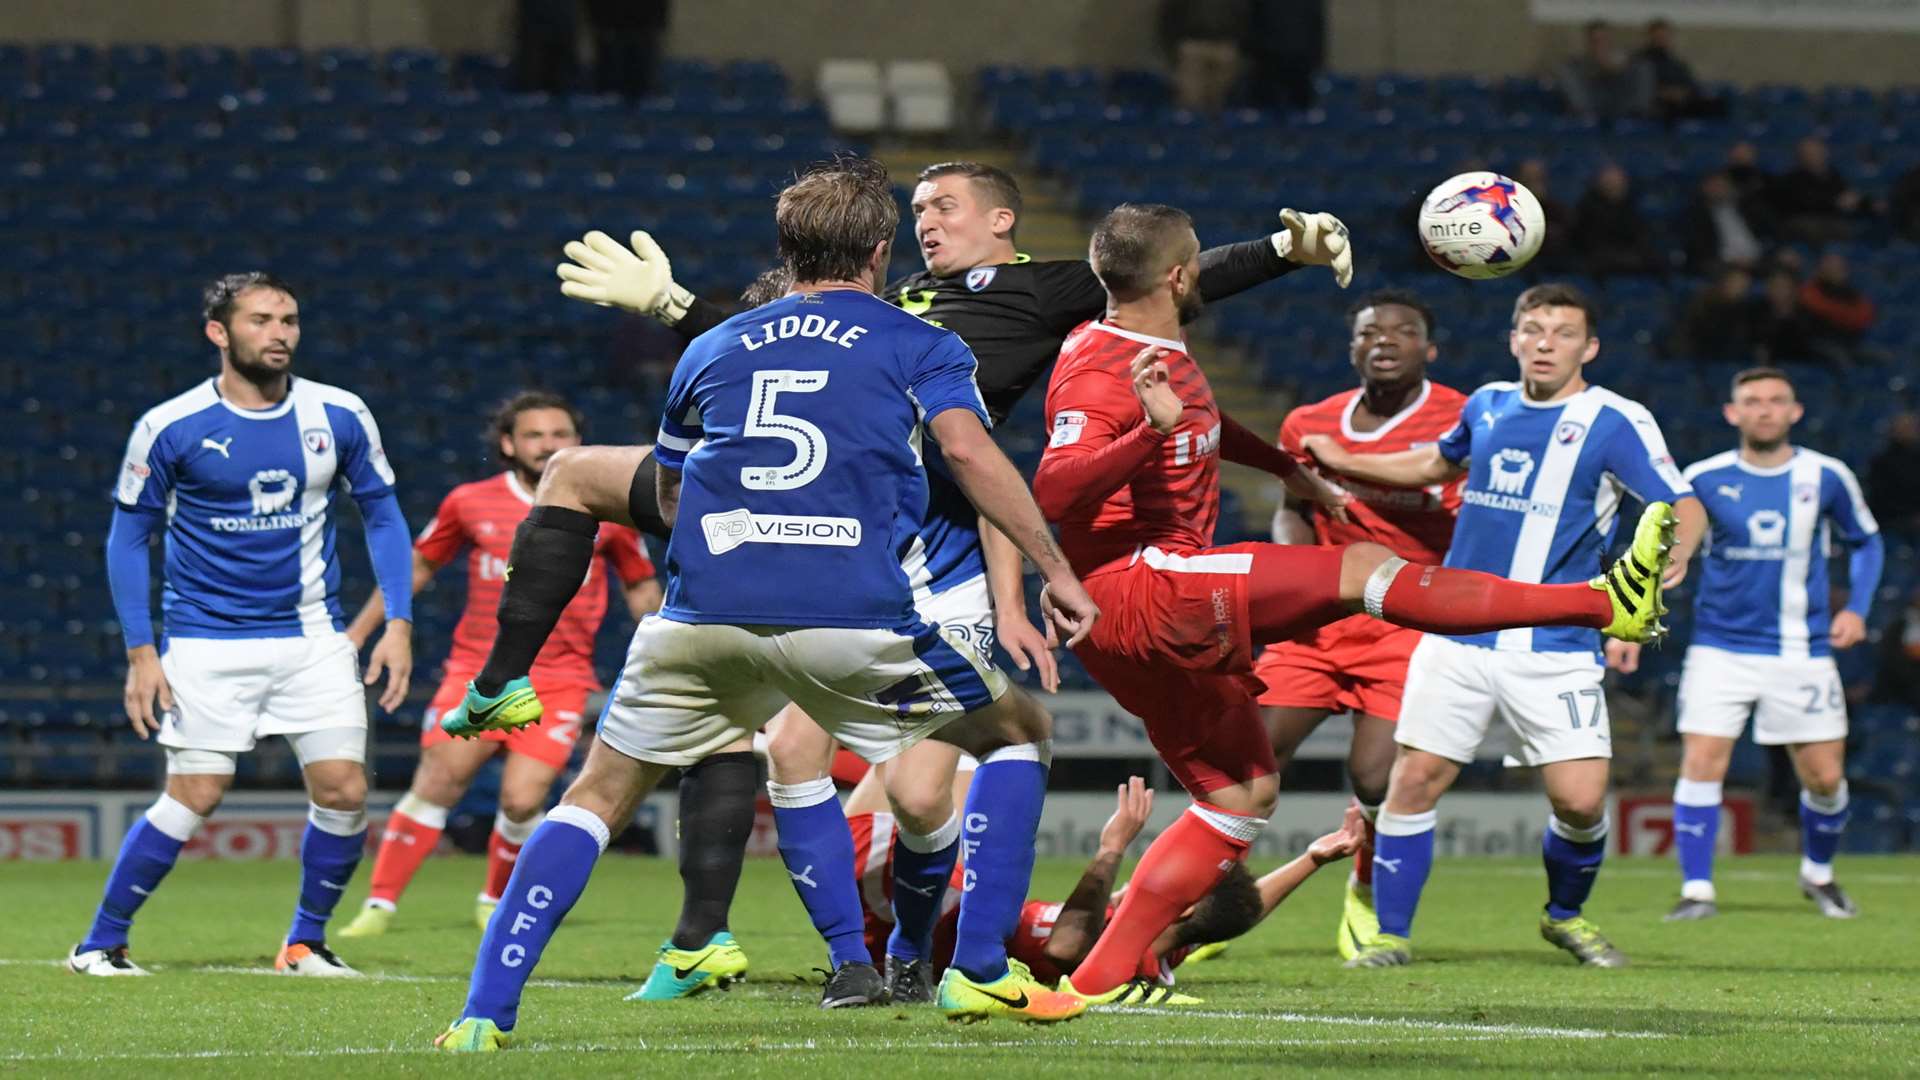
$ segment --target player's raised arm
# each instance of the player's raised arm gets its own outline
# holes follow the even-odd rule
[[[1131,382],[1125,385],[1094,370],[1058,383],[1049,394],[1049,408],[1053,415],[1053,433],[1034,479],[1034,497],[1049,521],[1057,521],[1096,507],[1153,461],[1181,419],[1184,405],[1170,387],[1163,348],[1151,345],[1142,348],[1131,363]]]
[[[1154,793],[1139,776],[1131,776],[1126,784],[1117,787],[1117,808],[1099,833],[1097,851],[1059,911],[1044,950],[1048,958],[1069,971],[1082,960],[1101,934],[1119,868],[1130,845],[1144,828],[1150,815]]]

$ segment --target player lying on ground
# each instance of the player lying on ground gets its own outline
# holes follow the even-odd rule
[[[1394,755],[1393,729],[1399,718],[1408,659],[1421,633],[1358,614],[1264,649],[1253,670],[1264,686],[1258,700],[1273,743],[1276,770],[1282,775],[1300,744],[1332,713],[1350,712],[1354,722],[1347,767],[1354,794],[1367,822],[1368,834],[1350,875],[1336,938],[1338,952],[1348,959],[1379,931],[1372,903],[1372,822],[1385,795]],[[1389,289],[1373,293],[1349,310],[1350,358],[1362,385],[1291,411],[1280,429],[1278,444],[1302,464],[1314,464],[1301,445],[1307,435],[1325,435],[1354,453],[1391,453],[1436,440],[1456,424],[1465,396],[1426,377],[1435,356],[1432,310],[1413,293]],[[1432,564],[1445,558],[1459,505],[1459,483],[1406,487],[1362,482],[1327,469],[1328,484],[1350,496],[1344,523],[1296,498],[1286,499],[1274,515],[1273,538],[1276,543],[1332,545],[1372,541],[1411,561]]]
[[[1065,332],[1103,309],[1105,296],[1085,260],[1030,262],[1014,245],[1022,197],[1012,176],[992,166],[954,161],[923,169],[912,199],[916,234],[927,269],[885,288],[884,298],[963,337],[980,357],[978,377],[991,419],[999,423],[1053,361]],[[921,617],[966,634],[988,656],[996,639],[1023,671],[1035,665],[1049,690],[1056,676],[1042,636],[1028,621],[1017,553],[978,518],[933,447],[926,456],[931,496],[913,581]],[[666,254],[644,232],[635,232],[630,250],[600,232],[568,245],[560,273],[566,295],[652,315],[691,337],[717,324],[725,315],[674,284]],[[884,994],[879,978],[864,979],[873,957],[857,933],[859,913],[842,896],[803,892],[810,914],[829,944],[830,962],[846,984],[830,984],[823,1004],[926,1001],[933,997],[924,945],[932,929],[924,911],[905,913],[889,950]],[[1267,237],[1201,252],[1199,286],[1207,297],[1222,298],[1305,265],[1325,265],[1343,288],[1352,276],[1346,229],[1331,215],[1285,210],[1281,230]],[[949,812],[954,751],[932,739],[912,747],[887,767],[893,787],[906,795],[895,865],[902,876],[938,884],[955,858],[958,822]],[[524,673],[523,660],[537,644],[542,606],[550,613],[577,584],[569,563],[551,562],[551,569],[529,565],[508,585],[500,636],[475,688],[484,694]],[[833,742],[797,708],[790,708],[772,726],[771,777],[780,810],[806,810],[796,800],[824,797],[816,781],[826,773]],[[556,501],[571,491],[578,501],[555,503],[588,514],[633,503],[627,492],[643,490],[630,461],[616,453],[561,459],[554,468],[569,475],[551,486]],[[731,879],[720,889],[723,866],[738,868],[738,852],[702,856],[715,870],[698,878],[705,894],[687,897],[686,909],[710,913],[704,922],[683,921],[661,952],[656,972],[678,952],[707,949],[723,920]],[[704,786],[692,795],[702,800],[722,797]]]
[[[1077,641],[1099,615],[1065,561],[1013,466],[988,437],[971,353],[957,337],[902,313],[874,297],[898,219],[884,167],[850,156],[815,169],[781,192],[776,213],[779,252],[796,280],[793,294],[728,321],[693,343],[675,368],[655,453],[659,510],[667,525],[685,519],[668,546],[669,593],[661,614],[640,624],[581,776],[525,847],[482,942],[463,1013],[435,1043],[452,1051],[496,1050],[515,1025],[523,987],[610,838],[664,774],[740,740],[791,701],[799,702],[843,743],[876,765],[933,736],[981,760],[964,816],[972,882],[962,899],[954,961],[938,988],[942,1010],[956,1020],[1001,1015],[1040,1023],[1069,1019],[1085,1006],[1040,985],[1005,952],[1030,875],[1048,765],[1047,716],[962,638],[917,619],[905,563],[915,547],[928,495],[919,451],[927,435],[937,438],[964,493],[1041,568],[1047,624]],[[851,867],[851,833],[830,795],[778,819],[782,848],[815,848]],[[858,911],[851,872],[801,885],[845,891]],[[591,517],[555,518],[591,537]]]
[[[90,930],[69,955],[70,970],[91,975],[146,975],[127,955],[131,922],[233,782],[237,758],[265,735],[285,735],[301,765],[311,805],[300,848],[301,886],[293,921],[274,967],[298,975],[354,975],[325,945],[325,925],[365,851],[366,706],[355,646],[345,637],[332,513],[336,487],[349,493],[361,510],[373,573],[385,591],[386,632],[372,653],[364,684],[388,677],[381,704],[390,710],[403,702],[411,673],[407,532],[376,423],[358,396],[290,373],[301,336],[298,303],[288,284],[259,272],[224,276],[205,290],[204,333],[220,353],[220,374],[145,413],[133,431],[118,483],[107,549],[108,579],[129,655],[125,702],[134,732],[166,747],[166,790],[126,834]],[[150,606],[148,540],[165,531],[163,654],[155,650]]]
[[[1803,412],[1787,372],[1757,367],[1735,375],[1724,417],[1740,433],[1739,447],[1693,464],[1686,472],[1712,526],[1701,556],[1694,634],[1686,655],[1678,701],[1683,756],[1674,796],[1674,845],[1683,878],[1681,897],[1668,920],[1702,919],[1718,913],[1712,874],[1722,790],[1734,745],[1752,715],[1756,743],[1786,746],[1802,784],[1800,811],[1803,857],[1799,877],[1800,890],[1829,918],[1852,918],[1858,911],[1834,879],[1832,864],[1847,822],[1849,801],[1844,758],[1847,723],[1844,692],[1832,652],[1860,644],[1884,562],[1884,543],[1855,478],[1844,462],[1788,441]],[[1831,611],[1827,553],[1835,535],[1851,549],[1846,607]]]
[[[1198,1004],[1198,999],[1172,992],[1173,971],[1203,946],[1224,943],[1253,929],[1320,867],[1352,855],[1363,840],[1364,821],[1357,808],[1350,808],[1340,829],[1319,838],[1302,855],[1255,880],[1240,863],[1206,895],[1171,924],[1142,953],[1126,994],[1118,999],[1132,1005]],[[1123,896],[1126,885],[1114,888],[1119,866],[1151,814],[1153,793],[1138,776],[1118,788],[1117,809],[1101,829],[1094,857],[1064,902],[1030,898],[1021,909],[1019,925],[1007,943],[1010,956],[1028,965],[1037,979],[1049,983],[1073,972],[1089,952]],[[883,949],[893,927],[891,847],[895,826],[876,785],[863,781],[849,796],[845,809],[854,835],[861,898],[866,908],[866,935],[870,948]],[[936,930],[930,964],[937,972],[947,966],[952,950],[962,870],[956,866],[949,897]],[[964,789],[970,777],[970,764],[964,760],[954,786]]]
[[[437,844],[451,810],[488,760],[504,752],[497,814],[489,841],[485,883],[476,901],[475,920],[483,930],[521,848],[539,822],[552,785],[571,759],[589,695],[600,689],[593,671],[594,638],[607,608],[607,577],[617,578],[628,610],[636,620],[658,608],[662,594],[640,536],[628,526],[602,527],[582,588],[563,614],[556,633],[536,659],[531,673],[549,708],[543,723],[509,732],[489,732],[476,741],[456,740],[438,727],[439,715],[455,706],[481,662],[495,626],[494,615],[513,534],[532,507],[534,491],[555,453],[580,443],[580,416],[564,399],[546,391],[523,391],[502,403],[489,424],[496,452],[507,470],[491,478],[455,487],[414,543],[412,584],[417,594],[463,549],[469,548],[466,601],[440,686],[427,710],[421,733],[422,756],[409,789],[387,820],[371,874],[370,893],[360,914],[340,934],[347,938],[379,935],[389,928],[402,893]],[[377,589],[346,632],[357,648],[377,629],[382,594]]]
[[[1357,612],[1424,632],[1478,633],[1527,626],[1581,626],[1639,642],[1660,633],[1660,573],[1666,565],[1672,511],[1664,502],[1650,505],[1632,551],[1604,577],[1567,584],[1531,584],[1466,570],[1412,564],[1381,545],[1310,546],[1251,543],[1212,547],[1221,458],[1279,475],[1294,494],[1345,519],[1345,496],[1218,410],[1205,376],[1182,342],[1182,326],[1202,308],[1194,283],[1198,242],[1186,213],[1170,207],[1128,205],[1109,213],[1093,235],[1090,261],[1110,294],[1106,314],[1066,340],[1047,395],[1050,442],[1034,479],[1035,498],[1060,531],[1062,546],[1105,614],[1076,653],[1089,672],[1126,710],[1142,718],[1157,752],[1197,801],[1147,849],[1113,922],[1064,988],[1093,1003],[1120,996],[1142,950],[1243,858],[1274,807],[1279,785],[1271,742],[1261,723],[1251,671],[1253,647],[1293,638]]]
[[[1393,454],[1351,454],[1323,435],[1302,442],[1325,466],[1367,482],[1406,485],[1444,484],[1465,477],[1462,508],[1442,574],[1494,572],[1544,584],[1519,588],[1578,591],[1601,568],[1621,499],[1630,494],[1649,503],[1628,553],[1595,581],[1644,615],[1660,611],[1660,575],[1668,587],[1679,582],[1704,529],[1705,513],[1669,455],[1656,421],[1644,406],[1586,382],[1583,373],[1600,349],[1591,304],[1569,285],[1547,284],[1528,289],[1516,300],[1508,342],[1520,379],[1484,385],[1471,396],[1456,427],[1437,443]],[[1349,961],[1349,966],[1391,966],[1409,962],[1411,921],[1432,862],[1437,802],[1477,750],[1496,715],[1506,721],[1519,743],[1512,758],[1539,770],[1552,812],[1541,851],[1549,888],[1539,933],[1586,965],[1621,966],[1626,958],[1581,914],[1605,854],[1610,732],[1602,681],[1602,642],[1595,623],[1539,621],[1539,628],[1430,627],[1410,659],[1395,763],[1384,808],[1377,821],[1374,887],[1380,934]],[[1633,671],[1643,635],[1613,635],[1605,655],[1620,670]]]

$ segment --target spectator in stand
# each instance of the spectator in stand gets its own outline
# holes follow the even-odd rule
[[[576,79],[579,28],[575,0],[519,0],[516,9],[513,73],[515,88],[523,92],[564,93],[573,89]]]
[[[1729,148],[1726,163],[1722,169],[1733,186],[1743,214],[1749,222],[1771,223],[1769,216],[1773,177],[1759,167],[1757,149],[1752,142],[1741,141]]]
[[[1249,0],[1162,0],[1159,17],[1160,40],[1170,57],[1177,105],[1183,109],[1215,113],[1224,107],[1243,67],[1239,43],[1246,38],[1252,15]]]
[[[1242,51],[1247,61],[1246,82],[1250,102],[1260,108],[1303,110],[1311,107],[1315,99],[1314,76],[1325,68],[1326,38],[1326,6],[1324,0],[1252,0]]]
[[[1837,235],[1850,235],[1853,219],[1867,210],[1865,200],[1831,164],[1828,147],[1820,138],[1810,136],[1797,143],[1795,167],[1777,178],[1771,186],[1770,202],[1784,232],[1791,238],[1812,243],[1830,241]]]
[[[1514,177],[1533,193],[1541,206],[1548,224],[1542,248],[1535,258],[1534,265],[1547,272],[1565,272],[1573,269],[1570,252],[1575,216],[1572,207],[1552,194],[1552,187],[1545,162],[1537,158],[1522,161]]]
[[[1743,208],[1736,189],[1730,177],[1723,171],[1709,174],[1703,178],[1698,195],[1686,213],[1684,229],[1688,267],[1697,270],[1717,265],[1739,267],[1751,271],[1758,267],[1766,253],[1759,223],[1751,219]]]
[[[1572,240],[1573,252],[1587,273],[1597,276],[1616,274],[1663,274],[1665,269],[1662,258],[1653,241],[1651,228],[1634,203],[1627,174],[1619,166],[1610,164],[1600,170],[1576,208]]]
[[[1904,173],[1896,180],[1890,195],[1889,205],[1890,223],[1896,234],[1909,240],[1920,242],[1920,166],[1915,166]]]
[[[1909,596],[1905,607],[1880,637],[1878,672],[1871,696],[1872,700],[1902,705],[1920,711],[1920,588],[1916,588]]]
[[[1792,271],[1777,267],[1767,277],[1756,322],[1755,337],[1758,352],[1756,358],[1757,364],[1774,366],[1807,361],[1814,357],[1806,325],[1806,317],[1799,305],[1799,282]]]
[[[632,99],[644,97],[652,88],[669,19],[670,0],[586,0],[587,13],[592,26],[595,46],[594,87],[597,92],[619,94]]]
[[[1557,83],[1569,111],[1584,118],[1605,121],[1650,115],[1653,96],[1652,73],[1643,65],[1634,63],[1612,43],[1611,29],[1604,20],[1594,20],[1584,26],[1582,51],[1565,62],[1558,72]]]
[[[1699,85],[1689,64],[1675,55],[1672,44],[1673,28],[1667,19],[1654,19],[1647,24],[1645,42],[1633,59],[1643,70],[1651,87],[1652,109],[1655,116],[1670,123],[1679,119],[1722,117],[1727,114],[1727,102],[1704,92]]]
[[[1908,411],[1895,415],[1890,424],[1887,443],[1870,462],[1867,475],[1867,496],[1870,507],[1885,529],[1913,539],[1920,539],[1920,472],[1920,413]]]
[[[1822,256],[1813,274],[1799,289],[1799,305],[1806,318],[1806,328],[1814,353],[1827,362],[1842,366],[1852,362],[1858,354],[1861,340],[1876,318],[1874,303],[1850,283],[1850,268],[1845,257],[1837,252],[1829,252]]]
[[[1752,363],[1757,350],[1762,314],[1759,304],[1751,295],[1752,277],[1745,268],[1730,266],[1721,270],[1715,281],[1695,294],[1684,312],[1674,346],[1678,355],[1696,361]]]

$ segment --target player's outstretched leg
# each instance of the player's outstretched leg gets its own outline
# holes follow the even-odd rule
[[[553,933],[582,893],[593,868],[613,836],[612,822],[629,822],[635,805],[658,781],[666,769],[624,756],[596,737],[578,780],[522,848],[500,903],[482,938],[462,1013],[434,1043],[439,1049],[456,1052],[492,1051],[504,1046],[515,1026],[522,993]]]
[[[1713,868],[1721,810],[1723,782],[1717,781],[1691,780],[1683,777],[1675,781],[1673,823],[1674,847],[1683,880],[1680,899],[1665,917],[1665,921],[1696,921],[1717,915],[1717,899],[1713,878]]]
[[[109,876],[104,893],[87,936],[69,952],[68,967],[77,974],[104,976],[140,976],[149,974],[129,959],[128,940],[134,915],[173,867],[180,852],[206,819],[170,794],[162,794],[128,831]]]
[[[1372,616],[1427,633],[1474,634],[1527,626],[1588,626],[1617,639],[1641,643],[1659,639],[1667,630],[1658,620],[1665,611],[1660,580],[1670,563],[1675,518],[1668,503],[1652,503],[1643,514],[1629,550],[1602,575],[1585,584],[1549,585],[1518,582],[1475,571],[1411,565],[1378,545],[1352,545],[1342,567],[1342,600],[1359,603]],[[1294,600],[1281,596],[1281,616],[1263,617],[1262,597],[1275,592],[1256,577],[1253,614],[1256,641],[1286,636],[1262,631],[1271,624],[1291,624],[1297,619]],[[1363,584],[1350,581],[1353,570],[1366,566]]]
[[[592,560],[598,521],[638,525],[654,536],[665,534],[654,499],[651,447],[592,446],[564,448],[553,455],[543,470],[534,508],[517,528],[497,613],[498,631],[473,689],[482,701],[494,698],[527,673],[563,612],[585,580]]]
[[[333,954],[326,944],[326,925],[364,855],[367,827],[365,808],[366,778],[363,764],[355,759],[310,760],[305,767],[305,777],[312,802],[300,852],[302,870],[300,892],[291,926],[274,967],[284,974],[311,976],[354,976],[359,974]],[[297,752],[325,734],[317,732],[291,737]]]
[[[648,980],[627,1000],[669,1000],[688,996],[713,987],[725,989],[746,977],[749,965],[745,954],[728,930],[729,908],[740,877],[747,842],[752,830],[759,779],[758,765],[751,751],[733,751],[714,755],[682,771],[679,787],[680,848],[679,865],[684,895],[678,923],[670,939],[661,945]]]

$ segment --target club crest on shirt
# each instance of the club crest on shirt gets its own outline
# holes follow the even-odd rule
[[[1586,425],[1576,421],[1562,421],[1555,430],[1555,440],[1562,444],[1570,445],[1580,440],[1586,432]]]
[[[965,276],[965,284],[969,290],[976,293],[985,289],[996,278],[998,267],[980,267],[970,270]]]
[[[315,454],[324,454],[329,450],[332,444],[331,432],[324,428],[309,428],[302,432],[303,442],[309,452]]]

